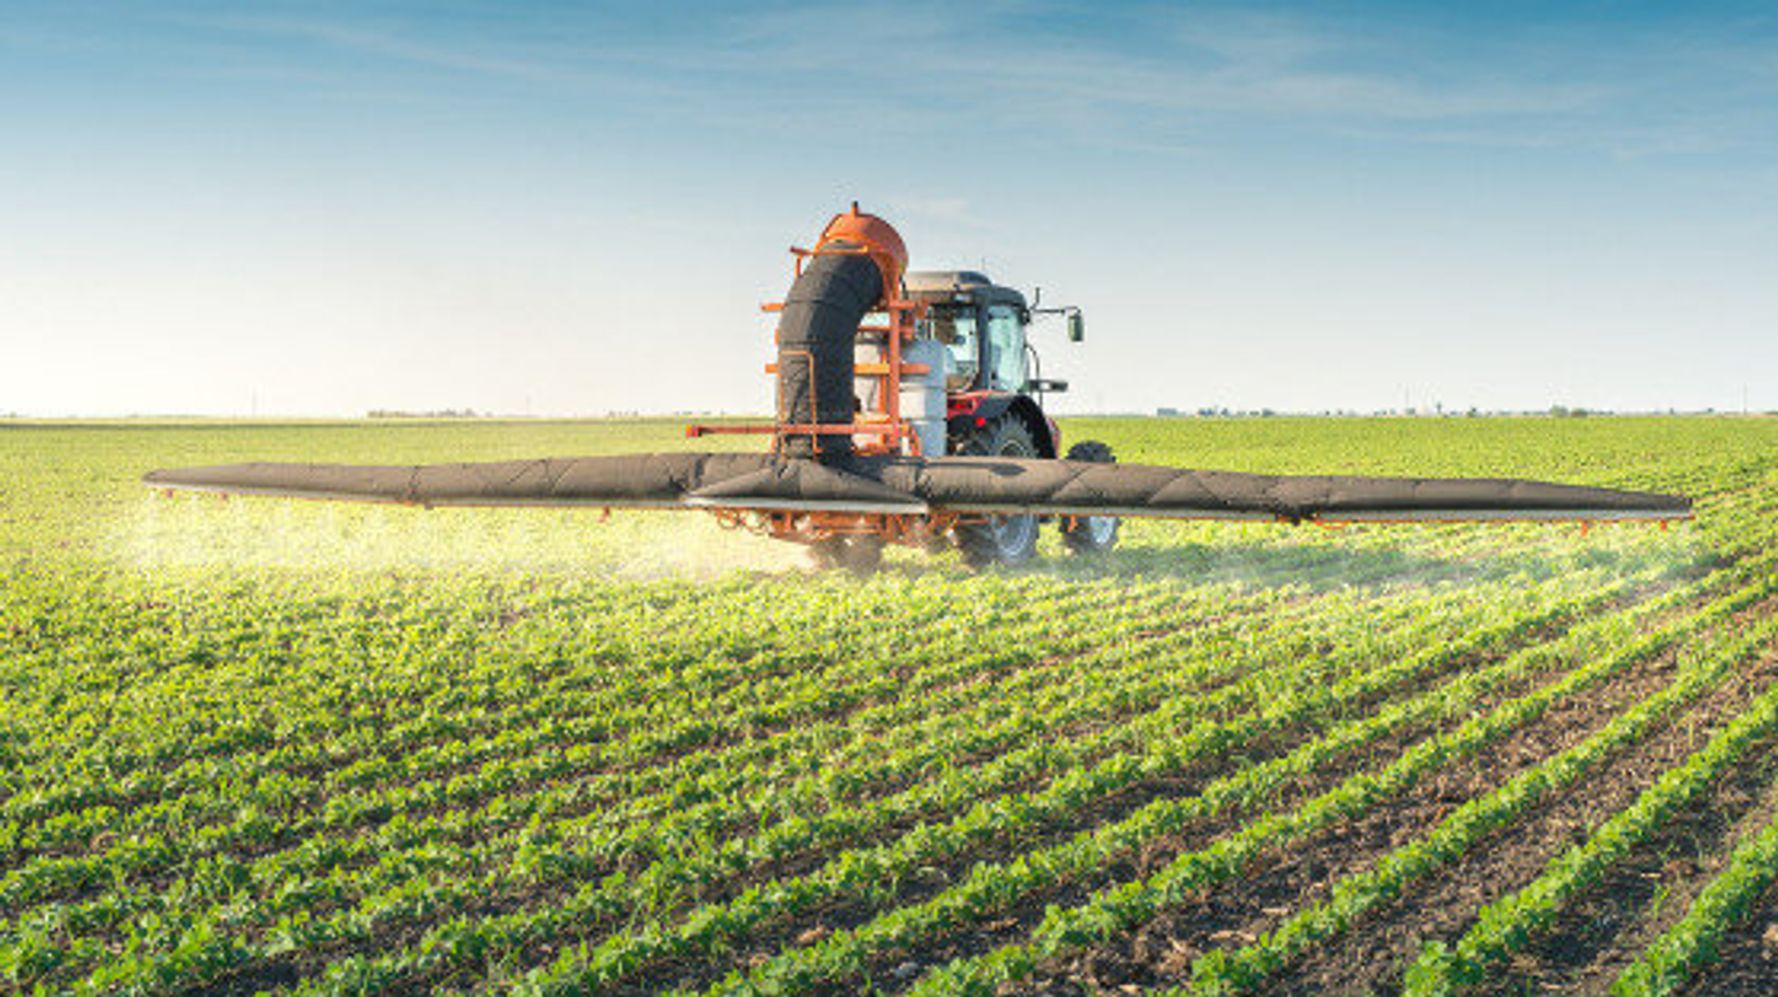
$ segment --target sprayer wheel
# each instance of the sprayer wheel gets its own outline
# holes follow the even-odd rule
[[[1103,553],[1116,545],[1120,522],[1118,518],[1107,516],[1061,516],[1060,530],[1063,541],[1071,552],[1078,555]],[[1115,455],[1107,444],[1097,441],[1082,441],[1071,446],[1066,455],[1067,460],[1097,463],[1115,463]]]
[[[990,515],[981,521],[957,525],[953,532],[965,563],[979,570],[994,564],[1019,564],[1035,556],[1038,533],[1038,518],[1033,515]],[[1015,415],[1005,414],[958,441],[955,453],[967,455],[1032,458],[1037,456],[1035,441],[1025,423]]]
[[[840,536],[826,538],[810,544],[811,556],[817,568],[823,570],[844,569],[860,575],[867,575],[876,571],[881,563],[884,544],[882,538],[868,535],[850,537]]]

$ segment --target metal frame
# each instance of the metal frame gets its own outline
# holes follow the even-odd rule
[[[907,298],[900,289],[900,264],[890,253],[875,247],[818,247],[814,250],[792,247],[795,276],[801,278],[807,258],[825,255],[869,255],[876,263],[884,278],[885,292],[874,310],[888,313],[887,325],[861,325],[857,331],[883,334],[887,353],[885,363],[854,365],[854,376],[879,378],[881,409],[862,411],[849,423],[817,424],[784,423],[725,425],[693,424],[685,428],[688,439],[711,435],[773,435],[772,452],[780,452],[785,437],[811,436],[816,454],[820,454],[822,436],[862,436],[870,438],[854,445],[856,452],[868,455],[922,455],[919,436],[901,414],[901,380],[904,375],[929,374],[929,366],[902,362],[902,347],[915,337],[915,323],[928,306]],[[784,302],[768,302],[760,306],[765,313],[781,313]],[[809,363],[813,379],[815,362],[809,351],[796,351]],[[777,363],[766,365],[767,374],[777,374]]]
[[[729,507],[710,510],[724,528],[745,530],[776,539],[811,544],[839,537],[858,536],[877,536],[886,542],[915,546],[927,546],[941,541],[957,523],[968,518],[945,510],[919,514],[816,511],[789,509],[779,510]]]

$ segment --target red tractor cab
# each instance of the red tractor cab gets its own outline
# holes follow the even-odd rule
[[[1045,315],[1065,315],[1069,340],[1084,340],[1084,322],[1078,307],[1040,308],[1038,299],[1028,303],[1021,291],[996,284],[978,271],[911,271],[904,275],[906,297],[924,308],[916,336],[943,344],[946,352],[946,450],[953,455],[1053,458],[1064,456],[1059,430],[1043,408],[1044,394],[1067,391],[1067,381],[1043,378],[1040,357],[1026,333],[1034,318]],[[969,560],[982,563],[1023,561],[1035,551],[1038,516],[1005,515],[957,528],[958,543]],[[1085,551],[1109,548],[1115,541],[1117,521],[1109,517],[1066,517],[1061,530],[1070,547]],[[1067,459],[1110,463],[1114,456],[1105,444],[1087,440],[1066,451]]]
[[[949,451],[955,453],[986,424],[1010,414],[1028,430],[1035,451],[1028,456],[1055,457],[1060,455],[1060,440],[1054,424],[1043,412],[1043,394],[1067,391],[1067,381],[1042,378],[1040,357],[1026,335],[1033,318],[1047,314],[1067,315],[1069,338],[1077,342],[1084,338],[1084,326],[1078,308],[1040,309],[1016,289],[994,284],[986,275],[975,271],[913,271],[904,275],[907,298],[926,306],[919,335],[943,343],[949,356],[946,381]]]

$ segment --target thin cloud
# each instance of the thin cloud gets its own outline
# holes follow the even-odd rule
[[[362,27],[327,20],[248,16],[228,16],[210,22],[213,26],[237,32],[254,33],[301,39],[380,59],[471,74],[503,77],[535,83],[554,84],[574,81],[577,75],[537,59],[488,55],[468,47],[418,39],[412,35],[370,30]]]
[[[1141,58],[1068,40],[1003,52],[981,46],[982,13],[956,14],[944,8],[889,11],[867,8],[831,12],[812,24],[801,12],[731,18],[704,36],[616,46],[569,42],[547,50],[491,40],[472,45],[321,19],[233,16],[210,22],[227,30],[296,38],[390,62],[555,86],[595,86],[611,78],[592,69],[620,63],[634,71],[658,73],[656,92],[680,91],[708,100],[713,75],[744,84],[803,88],[814,92],[801,102],[814,108],[830,104],[834,91],[879,94],[865,99],[886,102],[909,90],[948,96],[927,110],[938,114],[966,112],[986,96],[1011,94],[1072,102],[1085,107],[1118,106],[1186,111],[1427,119],[1495,114],[1559,114],[1594,105],[1610,91],[1594,85],[1509,86],[1466,82],[1440,89],[1387,71],[1327,71],[1304,68],[1303,61],[1345,51],[1348,42],[1274,16],[1265,30],[1217,19],[1175,31],[1179,58]],[[879,62],[857,59],[854,42],[866,37],[897,57]],[[696,71],[695,80],[674,88],[671,75]],[[1214,54],[1212,59],[1190,58],[1194,52]],[[728,99],[745,99],[746,86]]]
[[[900,135],[930,134],[936,126],[1036,129],[1097,147],[1199,150],[1225,127],[1314,128],[1349,133],[1371,126],[1397,141],[1507,146],[1588,145],[1614,155],[1682,154],[1742,146],[1757,132],[1699,122],[1694,113],[1662,110],[1660,86],[1630,70],[1651,64],[1663,80],[1734,77],[1722,99],[1759,108],[1778,98],[1778,58],[1756,38],[1721,38],[1701,27],[1674,34],[1663,44],[1576,45],[1575,28],[1476,41],[1407,24],[1359,31],[1328,16],[1209,8],[1093,12],[1091,33],[1070,32],[1041,17],[1059,8],[1025,3],[976,7],[906,4],[846,6],[813,18],[801,7],[712,14],[675,27],[606,24],[591,15],[528,34],[491,10],[485,18],[437,22],[240,15],[170,17],[228,35],[300,40],[359,60],[345,67],[298,66],[305,72],[338,72],[349,92],[377,93],[360,74],[382,68],[417,68],[520,85],[532,96],[596,99],[718,128],[830,128],[833,119],[868,118],[876,128]],[[983,44],[1020,23],[1018,45]],[[893,58],[859,58],[859,39]],[[202,63],[176,67],[179,73],[205,73]],[[302,56],[273,50],[271,64]]]

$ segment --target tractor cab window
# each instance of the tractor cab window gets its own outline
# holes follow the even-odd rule
[[[989,350],[989,389],[1018,392],[1024,390],[1026,383],[1026,367],[1024,327],[1017,309],[1009,305],[995,304],[988,307],[987,334]]]
[[[930,335],[948,348],[952,358],[951,371],[947,379],[947,391],[963,391],[973,387],[978,375],[980,348],[974,307],[956,308],[934,307],[929,314]]]

